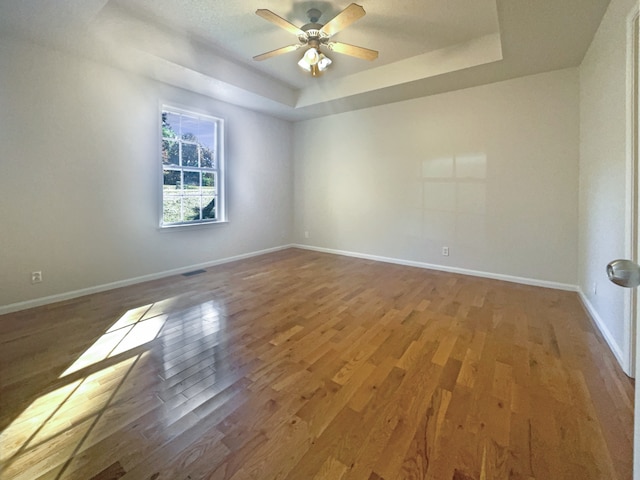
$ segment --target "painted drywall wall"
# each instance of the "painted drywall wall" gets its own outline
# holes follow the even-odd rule
[[[0,193],[0,306],[79,290],[289,244],[292,224],[291,124],[99,64],[15,40],[4,39],[0,46]],[[162,102],[211,113],[226,119],[226,153],[228,176],[228,224],[159,230],[158,226],[159,170],[159,109]],[[30,285],[30,271],[43,271],[44,282]]]
[[[627,224],[629,189],[628,181],[630,156],[628,126],[629,119],[627,83],[628,65],[628,38],[627,23],[629,13],[638,7],[635,0],[612,0],[580,68],[580,180],[579,283],[583,297],[625,370],[629,373],[630,361],[630,328],[629,315],[624,308],[628,304],[630,292],[615,286],[607,280],[605,267],[608,262],[617,258],[628,258],[631,254],[631,239]]]
[[[295,241],[310,246],[571,285],[577,282],[577,253],[579,105],[578,73],[574,68],[444,94],[296,123],[294,137]],[[441,256],[442,246],[449,246],[450,257]]]

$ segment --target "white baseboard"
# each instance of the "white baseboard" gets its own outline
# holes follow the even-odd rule
[[[567,291],[579,291],[578,286],[574,285],[507,275],[447,266],[380,256],[326,248],[299,244],[294,244],[293,247],[303,249],[364,259],[433,270],[505,281],[515,283]]]
[[[293,244],[276,247],[247,253],[212,261],[141,276],[105,284],[35,299],[11,304],[0,307],[0,315],[54,303],[114,289],[129,286],[136,284],[159,279],[192,271],[212,267],[218,265],[261,255],[278,251],[293,247]]]
[[[582,290],[583,289],[578,289],[579,296],[585,308],[601,333],[625,374],[631,376],[632,371],[629,359],[627,357],[624,353],[622,348],[618,344],[609,330],[607,326]]]

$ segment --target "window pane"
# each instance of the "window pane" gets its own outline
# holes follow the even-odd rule
[[[179,146],[177,141],[162,140],[162,161],[165,165],[169,164],[174,165],[179,165]]]
[[[162,112],[162,128],[163,138],[177,138],[180,130],[180,115],[178,114],[167,112]]]
[[[183,140],[193,141],[197,141],[198,129],[198,119],[184,115],[182,117],[180,134]]]
[[[173,170],[163,170],[163,178],[164,176],[163,184],[164,186],[162,191],[166,194],[181,194],[181,172]]]
[[[200,204],[201,196],[196,196],[194,197],[184,197],[184,217],[185,221],[200,220],[201,216],[200,215]]]
[[[215,177],[216,173],[202,173],[202,195],[214,195],[216,187]]]
[[[211,196],[202,196],[202,203],[203,207],[202,212],[203,219],[216,219],[215,197]]]
[[[199,166],[198,155],[198,149],[197,145],[193,144],[189,144],[183,143],[182,146],[182,166],[188,166],[197,167]]]
[[[215,151],[216,124],[214,121],[204,120],[200,120],[198,135],[198,141],[202,146],[206,148],[212,152]]]
[[[174,198],[168,197],[163,198],[163,223],[173,223],[180,222],[182,218],[181,213],[181,197]]]
[[[213,151],[205,147],[202,147],[200,151],[201,153],[201,163],[202,161],[201,167],[208,168],[215,168]]]
[[[200,172],[194,172],[184,171],[184,186],[185,194],[190,195],[200,195]]]

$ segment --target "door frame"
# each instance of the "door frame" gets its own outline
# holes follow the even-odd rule
[[[628,54],[627,99],[627,116],[629,120],[628,135],[628,169],[628,191],[630,192],[628,206],[629,218],[627,227],[630,251],[636,262],[639,249],[640,236],[639,232],[640,224],[640,214],[638,188],[638,175],[640,156],[640,5],[636,4],[627,20],[628,44],[630,46]],[[626,307],[629,311],[628,333],[630,342],[629,351],[629,359],[633,377],[640,372],[640,355],[635,354],[640,351],[640,336],[637,326],[639,322],[640,288],[635,288],[629,295]],[[636,384],[634,403],[634,436],[633,459],[633,480],[640,480],[640,388]]]
[[[640,11],[637,5],[627,17],[628,50],[627,55],[627,80],[626,85],[627,107],[626,115],[628,120],[627,135],[627,174],[626,226],[625,257],[639,264],[640,238],[639,170],[639,132],[640,124],[639,113],[638,74],[640,59],[640,46],[638,32],[639,17]],[[628,368],[626,373],[634,379],[640,371],[640,367],[636,361],[636,351],[640,351],[640,346],[636,338],[640,312],[640,289],[634,289],[626,291],[624,308],[625,320],[624,333],[626,341],[626,361]]]

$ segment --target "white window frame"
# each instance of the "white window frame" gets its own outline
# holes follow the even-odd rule
[[[159,224],[160,228],[168,228],[212,224],[227,223],[226,206],[225,183],[225,120],[219,117],[196,111],[167,104],[162,104],[159,112],[160,126],[159,156],[158,154],[160,177]],[[183,134],[192,132],[182,132],[182,126],[180,126],[176,137],[165,137],[162,118],[165,113],[179,116],[181,125],[183,117],[199,122],[204,121],[215,125],[213,135],[214,146],[212,150],[213,166],[204,166],[200,163],[203,145],[198,142],[183,138]],[[203,189],[203,178],[204,174],[213,175],[215,189],[213,194],[215,209],[215,218],[202,218],[205,199]],[[165,173],[169,171],[180,172],[180,193],[166,195]],[[175,140],[178,147],[178,164],[165,163],[163,157],[165,140]],[[182,165],[183,159],[182,151],[184,145],[198,145],[198,166]],[[196,219],[185,220],[185,200],[190,199],[200,198],[200,218]],[[165,200],[180,200],[180,218],[176,221],[166,221],[165,214]],[[198,193],[191,192],[190,195],[184,188],[184,173],[199,173]]]

